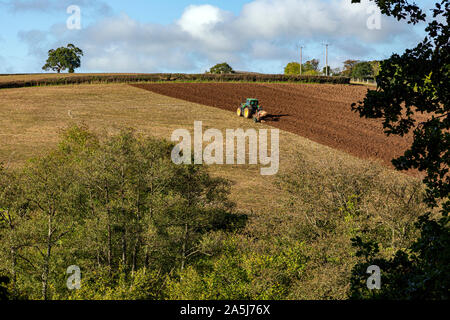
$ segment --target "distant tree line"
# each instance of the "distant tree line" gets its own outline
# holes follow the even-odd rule
[[[302,75],[311,76],[315,76],[320,75],[319,69],[319,65],[320,61],[316,59],[312,59],[303,64],[302,65],[301,69],[302,71]],[[289,75],[299,75],[300,73],[300,63],[296,62],[291,62],[289,63],[288,63],[284,70],[284,74]]]
[[[344,63],[343,69],[337,68],[333,69],[328,65],[328,74],[333,76],[338,76],[354,78],[361,79],[375,79],[379,72],[380,68],[380,61],[369,61],[346,60]],[[326,66],[321,70],[319,70],[319,60],[315,59],[312,59],[303,64],[302,63],[301,75],[311,75],[316,76],[323,75],[327,74]],[[300,63],[296,62],[291,62],[286,65],[284,70],[284,74],[289,75],[300,75]]]

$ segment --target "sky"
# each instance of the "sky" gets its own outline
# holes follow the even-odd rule
[[[424,24],[413,26],[382,15],[373,3],[368,0],[362,0],[360,4],[351,4],[351,0],[176,0],[165,1],[141,0],[0,0],[0,73],[40,73],[46,59],[48,50],[72,43],[84,51],[81,68],[76,72],[132,72],[145,73],[162,72],[203,73],[216,63],[227,62],[236,70],[266,73],[283,73],[284,66],[291,61],[299,61],[299,46],[303,47],[303,60],[318,59],[321,66],[325,66],[325,43],[329,44],[329,65],[333,68],[342,67],[345,60],[381,60],[412,47],[425,37]],[[433,0],[418,0],[422,8],[431,8]],[[80,15],[72,15],[78,11],[67,11],[70,6],[78,7]]]

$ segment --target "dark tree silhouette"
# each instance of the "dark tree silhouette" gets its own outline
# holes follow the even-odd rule
[[[357,265],[354,270],[351,293],[354,298],[365,298],[372,297],[388,299],[449,299],[450,248],[449,214],[450,202],[448,197],[450,188],[449,174],[450,156],[449,146],[450,140],[449,85],[450,58],[449,37],[450,31],[448,25],[450,13],[448,0],[443,0],[436,3],[431,16],[427,18],[422,9],[406,0],[375,0],[382,13],[413,24],[430,21],[426,27],[427,37],[414,48],[406,50],[402,55],[395,54],[381,63],[381,69],[377,78],[378,90],[369,90],[363,102],[351,105],[362,117],[382,119],[386,134],[403,136],[412,131],[414,139],[410,148],[400,157],[392,161],[397,170],[417,169],[427,174],[424,180],[427,190],[425,200],[431,211],[424,214],[417,224],[421,235],[409,249],[398,251],[392,259],[377,259],[378,245],[359,238],[354,239],[354,243],[359,249],[358,256],[365,256],[365,262]],[[366,287],[366,269],[371,263],[381,267],[384,284],[380,290],[369,292]],[[440,210],[441,218],[432,218],[431,209]],[[418,114],[427,116],[425,121],[417,121]]]

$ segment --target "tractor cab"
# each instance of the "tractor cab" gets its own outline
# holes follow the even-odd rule
[[[252,107],[254,109],[259,107],[259,103],[258,99],[250,98],[248,98],[246,102],[246,105]]]
[[[259,100],[254,98],[247,98],[245,103],[242,103],[240,107],[237,110],[237,115],[240,116],[244,116],[245,118],[249,118],[260,119],[259,115],[262,110],[262,108],[259,104]]]

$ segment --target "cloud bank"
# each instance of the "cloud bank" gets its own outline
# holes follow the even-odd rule
[[[45,33],[38,30],[21,31],[18,36],[29,45],[29,53],[42,60],[47,48],[73,43],[85,50],[82,71],[126,72],[203,72],[213,64],[226,61],[236,69],[269,72],[282,72],[281,67],[298,56],[295,46],[300,42],[306,46],[305,57],[322,59],[321,43],[326,41],[332,44],[334,55],[330,55],[331,64],[341,63],[344,58],[363,58],[370,56],[387,54],[382,51],[399,44],[402,39],[417,37],[406,24],[384,16],[381,17],[381,29],[368,29],[367,22],[374,13],[375,6],[367,0],[359,4],[353,4],[348,0],[255,0],[244,5],[238,16],[213,5],[192,5],[187,7],[179,18],[168,25],[144,23],[135,20],[124,13],[102,18],[79,31],[67,30],[64,25],[56,25]],[[25,1],[33,11],[47,3],[56,5],[55,1],[45,0],[22,1],[14,1],[16,8],[23,10]]]

